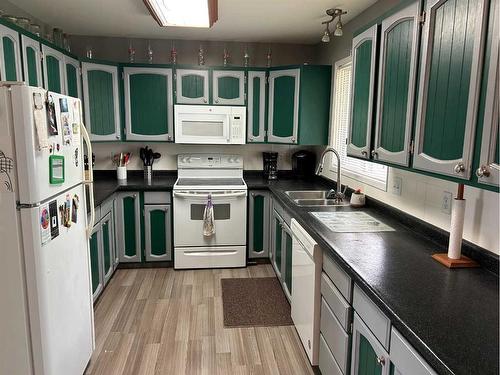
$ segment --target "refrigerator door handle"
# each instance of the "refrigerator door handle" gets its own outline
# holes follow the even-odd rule
[[[85,126],[82,121],[80,125],[82,135],[87,147],[87,151],[90,156],[88,165],[89,169],[88,178],[84,176],[84,184],[89,187],[90,211],[90,222],[89,222],[86,230],[88,239],[92,238],[91,237],[95,221],[94,193],[93,186],[93,177],[92,154],[92,146],[89,135]],[[81,101],[80,104],[80,113],[82,113],[81,110]]]

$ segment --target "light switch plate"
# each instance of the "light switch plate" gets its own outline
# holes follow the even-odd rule
[[[441,211],[444,213],[449,215],[451,214],[452,198],[452,193],[450,192],[444,191],[443,193]]]
[[[392,192],[394,195],[401,196],[402,188],[402,177],[396,176],[393,178],[392,185]]]

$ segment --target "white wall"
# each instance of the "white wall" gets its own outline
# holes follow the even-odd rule
[[[438,179],[399,169],[389,168],[387,191],[383,191],[352,179],[344,175],[341,183],[355,189],[360,188],[367,195],[445,230],[449,230],[451,216],[441,210],[444,192],[451,192],[456,197],[457,183]],[[500,255],[499,231],[500,227],[499,218],[499,211],[500,205],[499,194],[484,190],[465,186],[466,211],[464,229],[464,238],[469,241]],[[398,176],[402,178],[402,190],[400,196],[393,194],[392,189],[393,179]],[[324,176],[333,180],[337,177],[325,167]]]
[[[162,158],[154,162],[153,170],[176,170],[176,155],[182,153],[221,153],[243,155],[244,159],[244,168],[247,170],[262,170],[262,152],[271,151],[279,153],[278,162],[278,167],[281,171],[291,169],[291,155],[296,151],[300,149],[307,149],[307,147],[280,145],[267,145],[263,144],[247,145],[224,145],[220,146],[212,145],[185,145],[162,143],[148,143],[147,145],[155,151],[162,154]],[[140,142],[123,142],[117,143],[102,143],[93,143],[93,152],[96,156],[96,162],[95,169],[114,169],[111,159],[111,155],[122,152],[132,152],[132,157],[131,162],[128,167],[130,169],[142,170],[143,166],[142,161],[139,157],[139,149],[147,144]]]

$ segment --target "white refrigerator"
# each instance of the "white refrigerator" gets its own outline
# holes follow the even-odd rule
[[[88,135],[83,125],[80,100],[24,85],[0,84],[0,257],[0,374],[79,375],[83,373],[90,359],[94,346],[93,313],[88,245],[88,236],[92,219],[87,222],[83,157],[84,137],[89,148]]]

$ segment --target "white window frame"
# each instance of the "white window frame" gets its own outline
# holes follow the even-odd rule
[[[337,149],[341,157],[342,165],[341,175],[344,176],[379,189],[383,191],[387,191],[388,167],[380,164],[349,157],[342,151],[347,149],[347,145],[345,145],[345,139],[339,139],[340,134],[337,130],[336,117],[337,110],[336,95],[336,83],[338,70],[347,66],[348,65],[352,67],[352,57],[350,56],[334,62],[334,74],[332,91],[333,91],[331,108],[332,108],[331,116],[329,145]],[[386,176],[382,179],[371,176],[349,168],[349,159],[350,159],[357,164],[362,163],[367,163],[371,166],[381,167],[386,170],[382,173]],[[331,158],[330,166],[329,170],[333,173],[337,172],[336,158]],[[346,127],[349,123],[349,117],[346,120]],[[350,115],[350,107],[349,109],[347,117]],[[347,100],[348,105],[350,106],[350,100]]]

